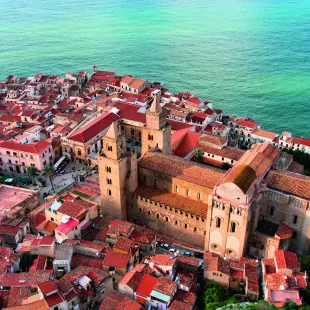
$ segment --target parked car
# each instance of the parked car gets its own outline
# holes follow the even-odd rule
[[[192,253],[188,251],[186,251],[182,252],[182,255],[185,256],[191,257],[192,255]]]
[[[170,247],[169,252],[174,253],[177,251],[173,248],[171,248]]]
[[[204,257],[203,253],[198,252],[194,252],[194,257],[201,259],[204,259]]]
[[[162,248],[167,249],[165,250],[169,250],[169,246],[170,248],[169,244],[163,244]]]

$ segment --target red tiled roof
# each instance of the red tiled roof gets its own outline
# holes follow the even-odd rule
[[[0,234],[2,234],[14,236],[17,234],[20,228],[17,226],[1,225],[0,226]]]
[[[158,153],[147,152],[144,156],[140,158],[138,164],[139,168],[143,168],[161,173],[179,179],[208,188],[213,189],[216,184],[220,181],[224,174],[224,172],[218,169],[208,167],[197,164],[192,162],[186,161],[180,158],[175,156]]]
[[[298,144],[304,145],[310,147],[310,139],[308,138],[297,137],[293,137],[292,140],[293,143]]]
[[[268,131],[260,129],[256,129],[252,131],[252,135],[255,135],[267,138],[272,140],[279,134],[277,134],[273,132]]]
[[[181,255],[178,255],[177,258],[178,263],[180,263],[193,266],[196,267],[200,266],[199,265],[199,260],[198,258]]]
[[[237,125],[253,129],[257,127],[257,123],[253,120],[249,118],[240,118],[242,119],[238,119],[236,122]]]
[[[121,236],[120,236],[117,241],[115,245],[114,246],[115,249],[118,249],[127,252],[129,252],[133,246],[134,242],[132,240],[125,238]]]
[[[184,303],[184,302],[177,300],[173,300],[173,301],[170,306],[169,309],[170,310],[192,310],[192,306],[194,305]]]
[[[135,121],[142,123],[146,123],[146,114],[144,113],[138,112],[141,108],[141,107],[136,105],[120,102],[115,102],[110,106],[119,109],[119,113],[118,111],[117,115],[124,119]]]
[[[266,180],[267,186],[272,188],[278,190],[298,196],[303,198],[310,199],[310,177],[295,173],[287,171],[279,170],[273,170],[268,173]]]
[[[186,100],[186,102],[190,105],[197,106],[198,108],[199,104],[203,101],[196,97],[192,97]]]
[[[230,265],[228,261],[220,257],[206,257],[205,260],[205,267],[204,265],[205,270],[209,271],[213,271],[220,272],[227,275],[230,275]]]
[[[149,297],[152,291],[156,285],[159,279],[148,274],[144,274],[138,286],[135,291],[135,293],[146,297]]]
[[[282,221],[279,227],[276,232],[276,236],[283,240],[290,238],[293,234],[294,230],[289,226],[283,222]]]
[[[155,232],[145,227],[141,226],[135,226],[135,228],[134,230],[129,237],[129,239],[133,240],[134,242],[141,243],[149,244],[154,240],[155,236]]]
[[[27,299],[28,295],[28,287],[12,287],[10,293],[10,294],[7,307],[11,307],[18,306],[22,305],[23,300]]]
[[[35,271],[37,272],[25,273],[26,272],[18,273],[14,273],[10,274],[8,273],[4,274],[0,274],[0,282],[2,286],[7,287],[25,287],[33,285],[35,285],[48,281],[50,276],[50,273],[45,271]]]
[[[67,200],[66,199],[58,209],[57,211],[61,213],[69,216],[73,218],[77,218],[79,215],[85,211],[85,207],[75,202]]]
[[[38,285],[40,289],[44,295],[51,292],[55,290],[57,290],[57,289],[56,285],[52,282],[50,281],[46,281],[48,282],[44,282]]]
[[[60,294],[58,293],[59,292],[55,293],[51,295],[45,297],[45,300],[48,306],[50,307],[57,306],[55,305],[59,304],[64,301]]]
[[[68,136],[68,139],[84,143],[86,142],[98,134],[106,128],[110,126],[112,122],[114,122],[119,118],[116,114],[107,112],[97,118],[85,126],[82,127],[78,130],[72,134]]]
[[[74,219],[70,219],[67,223],[63,223],[58,226],[55,230],[59,231],[64,234],[67,234],[69,232],[79,224],[79,221],[78,221]]]
[[[275,257],[278,269],[285,269],[283,268],[293,269],[297,268],[298,269],[300,268],[300,264],[299,262],[296,254],[292,252],[281,250],[279,250],[275,252]]]
[[[172,282],[169,278],[161,277],[160,277],[155,285],[154,290],[159,292],[168,296],[172,296],[173,293],[177,286],[177,283],[173,281]]]
[[[112,291],[110,294],[105,297],[101,305],[100,306],[99,310],[142,310],[143,308],[136,302],[132,300],[128,297],[124,295],[117,291]]]
[[[197,216],[206,217],[208,209],[208,205],[200,201],[196,200],[173,193],[166,191],[151,186],[143,185],[145,184],[140,184],[137,189],[135,193],[136,196],[139,196],[168,206]]]
[[[45,300],[41,300],[32,303],[18,306],[7,308],[3,308],[3,310],[49,310],[49,308],[46,303]]]
[[[49,147],[51,146],[51,143],[50,142],[46,140],[42,140],[42,141],[36,143],[28,144],[23,144],[7,141],[0,143],[0,148],[2,148],[10,150],[23,152],[28,153],[36,154],[40,154],[44,151]]]
[[[167,119],[167,121],[171,126],[171,130],[175,131],[179,131],[179,130],[191,128],[195,127],[194,125],[170,119]]]
[[[42,236],[44,237],[40,240],[39,244],[42,246],[51,246],[55,241],[55,237],[51,236]]]
[[[71,268],[75,269],[76,268],[80,266],[84,266],[93,268],[102,269],[102,262],[103,262],[101,258],[87,256],[85,255],[78,255],[74,254],[72,257],[71,262]]]
[[[112,251],[114,250],[108,249],[107,249],[105,257],[102,263],[105,266],[113,267],[124,268],[126,267],[131,257],[131,254],[125,254]]]
[[[169,254],[156,254],[156,255],[150,258],[150,261],[154,263],[155,265],[162,266],[173,266],[175,264],[176,260],[176,258],[171,259],[171,255]]]

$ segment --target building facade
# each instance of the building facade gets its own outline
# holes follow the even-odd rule
[[[155,96],[152,105],[146,113],[146,123],[142,130],[142,138],[141,157],[137,160],[135,156],[125,151],[124,146],[125,142],[123,134],[116,123],[110,126],[108,133],[103,139],[103,150],[99,157],[99,172],[103,213],[149,227],[157,232],[193,246],[231,258],[239,258],[248,253],[255,257],[272,257],[277,250],[293,249],[300,254],[309,253],[310,237],[307,228],[309,224],[310,178],[296,173],[286,171],[291,160],[286,154],[270,144],[255,144],[251,150],[242,153],[231,169],[225,171],[171,155],[170,126],[166,124],[165,112]]]

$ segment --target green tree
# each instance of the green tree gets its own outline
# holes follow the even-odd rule
[[[310,270],[310,256],[305,256],[307,257],[301,257],[300,256],[299,261],[301,265],[301,270],[303,271],[307,271],[309,274]]]
[[[231,166],[228,162],[224,162],[221,166],[221,167],[223,170],[227,170],[231,168]]]
[[[202,162],[202,157],[204,153],[204,152],[203,150],[198,148],[199,149],[195,149],[195,152],[194,157],[196,162]]]
[[[62,196],[60,196],[57,198],[57,202],[63,203],[64,201],[64,197]]]
[[[55,172],[52,166],[51,165],[47,165],[49,166],[46,166],[44,170],[46,177],[48,177],[51,183],[53,191],[55,192],[53,181],[54,175],[55,177]]]
[[[39,174],[39,173],[38,169],[34,166],[29,166],[27,169],[27,175],[31,178],[32,182],[32,184],[36,183],[34,182],[35,180],[35,176],[38,176]]]
[[[206,305],[210,303],[214,303],[223,302],[225,298],[225,291],[223,287],[217,283],[215,282],[207,282],[206,284],[205,282],[204,293],[204,301]]]

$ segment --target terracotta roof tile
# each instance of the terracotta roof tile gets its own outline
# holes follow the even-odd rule
[[[281,250],[279,250],[275,252],[275,257],[278,269],[282,269],[286,268],[291,269],[300,269],[300,264],[299,262],[296,254],[292,252]]]
[[[51,143],[50,142],[46,140],[42,140],[42,141],[36,143],[26,144],[22,144],[14,142],[7,141],[0,143],[0,148],[8,149],[10,150],[23,152],[28,153],[36,154],[40,154],[49,147],[51,146]]]
[[[205,270],[209,271],[213,271],[220,272],[227,275],[230,275],[230,266],[229,261],[222,259],[224,258],[218,257],[208,257],[206,258],[205,259],[205,267],[204,265]]]
[[[84,143],[86,142],[98,134],[103,130],[109,126],[120,117],[113,113],[106,113],[102,115],[101,115],[87,125],[81,127],[80,129],[73,133],[68,136],[68,139]]]
[[[117,291],[112,291],[111,293],[106,296],[99,308],[99,310],[142,310],[143,308],[136,302],[132,300],[128,297],[124,295]]]
[[[48,310],[49,308],[46,303],[45,300],[41,300],[32,303],[19,306],[7,308],[2,309],[4,310]]]
[[[293,234],[294,231],[293,228],[292,228],[283,222],[282,221],[279,227],[276,232],[276,236],[283,240],[290,238]]]
[[[149,258],[149,261],[154,263],[155,265],[162,266],[173,266],[176,262],[176,258],[171,259],[171,255],[169,254],[157,254]]]
[[[113,250],[109,249],[107,249],[105,258],[104,259],[102,263],[105,266],[113,267],[124,268],[126,267],[131,257],[131,254],[125,254],[114,252]]]
[[[10,293],[10,294],[7,307],[11,307],[18,306],[22,305],[23,300],[27,299],[28,295],[28,287],[12,287]]]
[[[173,193],[164,191],[160,189],[142,184],[138,186],[135,195],[154,201],[161,204],[165,204],[166,206],[170,207],[198,216],[205,218],[207,215],[208,205],[196,200]]]
[[[273,170],[268,173],[266,180],[267,186],[277,190],[292,194],[303,198],[310,199],[310,177],[295,173],[287,171],[277,170]]]
[[[57,211],[64,214],[69,216],[73,218],[75,218],[79,215],[85,211],[85,207],[84,207],[79,204],[78,203],[66,200],[62,203],[62,204],[58,209]]]
[[[156,153],[148,152],[140,159],[139,158],[138,166],[146,169],[151,170],[179,179],[208,188],[213,189],[216,184],[220,181],[224,174],[224,172],[218,169],[208,167],[184,160],[175,156],[160,153]]]
[[[116,249],[118,249],[126,252],[129,253],[132,248],[134,244],[134,242],[132,240],[125,238],[121,236],[120,236],[115,244],[113,248]]]
[[[171,296],[176,288],[177,286],[176,282],[172,281],[168,278],[163,277],[159,277],[157,282],[154,288],[154,290],[166,295]]]

